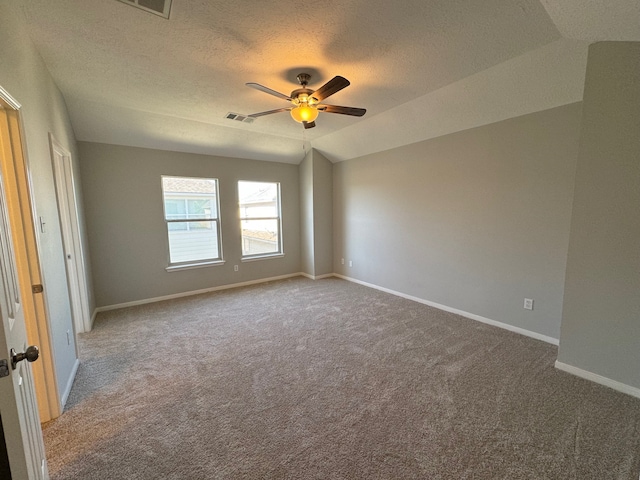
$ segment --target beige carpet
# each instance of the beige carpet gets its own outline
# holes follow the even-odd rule
[[[52,479],[605,479],[637,480],[640,468],[640,400],[555,370],[556,347],[339,279],[312,280],[294,279],[101,313],[92,332],[80,336],[81,365],[64,415],[43,428]]]

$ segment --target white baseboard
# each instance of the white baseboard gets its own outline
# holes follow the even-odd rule
[[[66,385],[62,396],[60,401],[61,405],[60,410],[62,412],[65,406],[76,376],[77,371],[80,363],[79,359],[76,359],[70,375]]]
[[[617,381],[579,368],[556,360],[555,367],[560,370],[599,384],[640,399],[640,389]]]
[[[217,291],[235,288],[274,281],[304,275],[301,271],[296,273],[260,279],[224,285],[191,291],[139,300],[105,306],[98,307],[95,309],[95,313],[151,303],[179,298]]]
[[[313,280],[317,280],[332,277],[336,276],[334,275],[336,274],[332,273],[320,275],[315,276],[301,271],[300,275],[310,279]]]
[[[373,284],[338,274],[332,274],[336,277],[382,291],[445,311],[452,313],[484,323],[504,329],[558,346],[559,344],[559,339],[544,335],[484,317],[471,313],[406,294]]]
[[[313,278],[314,280],[318,280],[326,278],[334,277],[335,275],[334,273],[330,273],[328,274],[318,275]]]

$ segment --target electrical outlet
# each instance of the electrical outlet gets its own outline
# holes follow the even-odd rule
[[[341,260],[341,264],[344,265],[345,263],[345,261],[343,257]]]
[[[239,269],[238,265],[234,265],[234,271],[237,272],[238,272]]]
[[[533,309],[534,300],[532,299],[525,298],[524,301],[524,309],[530,310],[534,310]]]
[[[349,267],[352,267],[353,265],[353,261],[350,260],[349,263]]]

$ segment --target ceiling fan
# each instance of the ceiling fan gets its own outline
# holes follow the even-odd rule
[[[316,126],[315,121],[320,111],[360,117],[366,113],[366,109],[322,104],[323,100],[350,85],[349,81],[344,77],[336,76],[321,87],[314,91],[306,87],[311,77],[306,73],[301,73],[296,75],[301,87],[292,91],[289,96],[259,84],[255,83],[246,83],[247,86],[291,102],[291,107],[283,108],[251,114],[247,117],[254,118],[281,112],[289,111],[294,120],[303,124],[305,130]]]

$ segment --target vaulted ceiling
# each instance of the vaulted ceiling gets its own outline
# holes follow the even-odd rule
[[[30,34],[67,103],[77,140],[295,163],[303,159],[303,148],[315,147],[335,162],[512,117],[581,100],[588,43],[603,40],[640,41],[640,3],[636,0],[386,0],[321,0],[308,4],[283,0],[174,0],[169,20],[114,0],[23,0]],[[316,128],[305,130],[285,112],[259,118],[248,124],[225,119],[227,112],[246,114],[288,106],[285,101],[245,86],[245,82],[256,82],[287,94],[297,86],[295,76],[301,72],[312,73],[310,88],[318,87],[337,74],[348,78],[352,85],[329,98],[326,103],[367,108],[363,118],[321,113]]]

